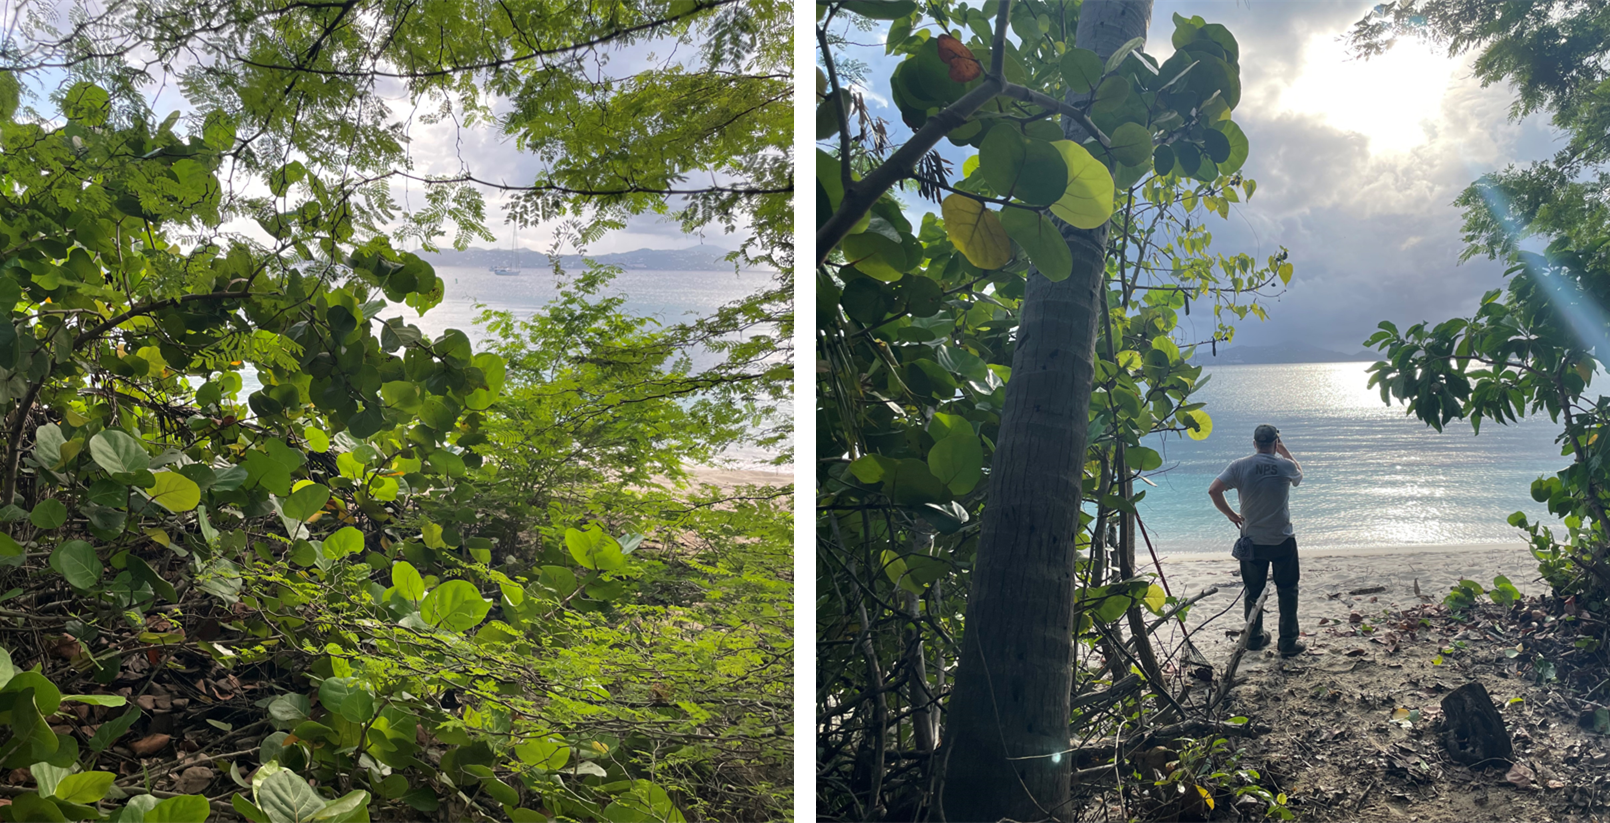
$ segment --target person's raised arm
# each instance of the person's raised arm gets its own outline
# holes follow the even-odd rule
[[[1215,478],[1210,485],[1208,492],[1216,507],[1222,513],[1239,529],[1243,524],[1243,518],[1231,508],[1225,498],[1224,493],[1229,487],[1222,480]]]
[[[1300,476],[1302,470],[1300,464],[1295,459],[1279,437],[1277,436],[1275,444],[1275,450],[1277,454],[1291,461],[1296,467]]]

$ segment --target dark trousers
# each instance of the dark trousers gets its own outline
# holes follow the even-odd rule
[[[1290,536],[1284,543],[1271,546],[1255,545],[1252,559],[1239,561],[1245,589],[1244,600],[1244,616],[1249,616],[1258,599],[1262,595],[1271,572],[1277,591],[1279,619],[1279,644],[1284,647],[1298,639],[1299,629],[1297,620],[1298,584],[1300,577],[1298,554],[1295,538]],[[1261,612],[1254,622],[1251,633],[1252,643],[1257,644],[1263,633],[1263,615]]]

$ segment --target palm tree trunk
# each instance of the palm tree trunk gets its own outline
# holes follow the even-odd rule
[[[1072,679],[1075,577],[1073,544],[1088,435],[1088,411],[1093,379],[1093,352],[1104,294],[1106,227],[1088,231],[1061,226],[1074,260],[1072,275],[1057,284],[1030,272],[995,455],[968,605],[955,688],[947,712],[948,728],[943,741],[945,772],[941,819],[952,821],[1042,820],[1069,816],[1071,760],[1060,753],[1069,748],[1069,703]],[[1152,0],[1086,0],[1081,9],[1075,43],[1105,58],[1128,40],[1146,35]],[[1070,123],[1069,137],[1084,136]]]

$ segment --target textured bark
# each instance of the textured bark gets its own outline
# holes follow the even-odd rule
[[[1086,232],[1063,225],[1074,261],[1072,276],[1057,284],[1030,272],[982,524],[955,687],[947,712],[942,820],[955,821],[1039,820],[1069,817],[1070,759],[1060,753],[1068,749],[1073,650],[1074,532],[1077,522],[1093,375],[1093,353],[1104,289],[1106,228]],[[1151,11],[1151,0],[1087,0],[1081,10],[1076,43],[1105,57],[1129,39],[1144,35]]]

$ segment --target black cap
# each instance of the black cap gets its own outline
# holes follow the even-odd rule
[[[1254,433],[1254,442],[1262,444],[1274,443],[1278,438],[1279,430],[1271,425],[1263,424],[1256,427]]]

